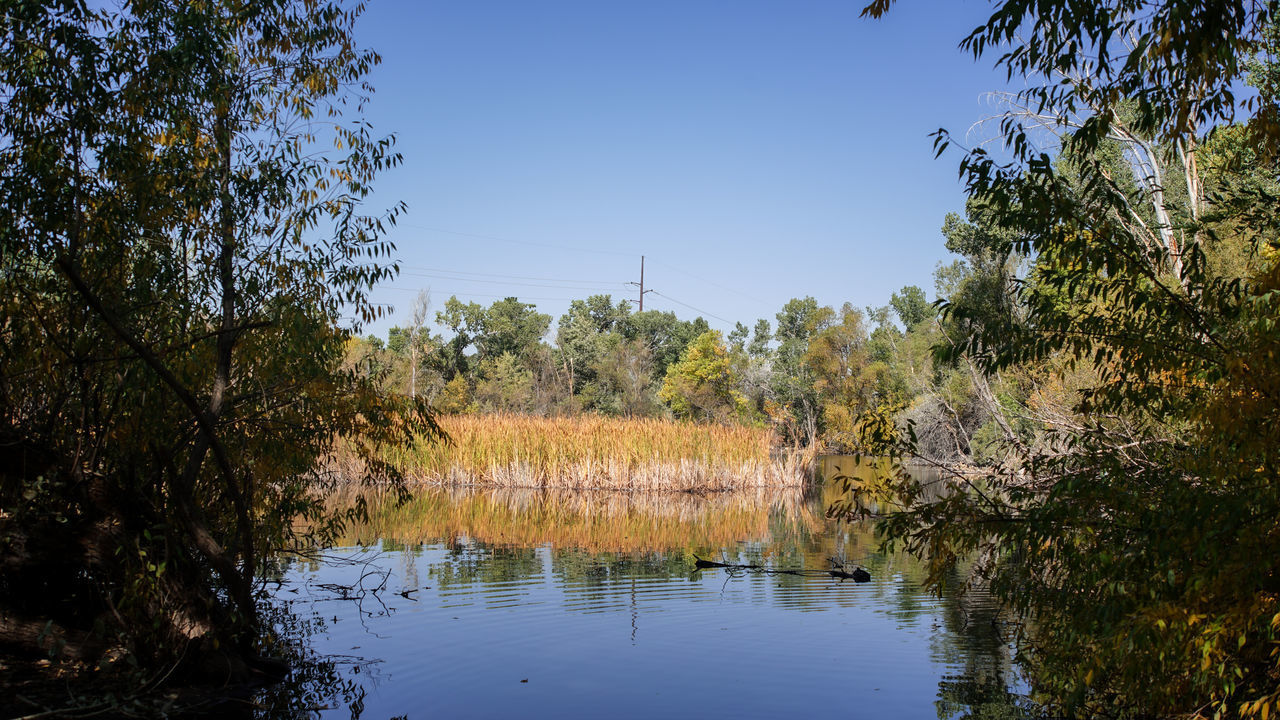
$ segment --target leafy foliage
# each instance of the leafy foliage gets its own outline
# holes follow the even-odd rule
[[[192,4],[160,0],[100,11],[66,0],[50,3],[6,3],[0,65],[0,295],[5,319],[0,330],[0,545],[5,559],[0,594],[4,625],[49,621],[68,635],[98,627],[72,654],[119,644],[141,665],[154,667],[184,659],[191,668],[218,652],[240,663],[261,631],[254,585],[262,562],[277,550],[324,540],[343,519],[325,514],[314,493],[331,481],[321,461],[342,441],[379,473],[390,472],[371,448],[435,432],[425,406],[381,396],[364,374],[342,364],[349,335],[338,322],[347,313],[368,320],[379,313],[364,293],[396,272],[382,231],[400,209],[378,218],[358,212],[376,173],[400,162],[390,139],[375,137],[357,114],[371,89],[362,80],[379,57],[356,46],[351,32],[359,11],[314,0]]]
[[[821,399],[824,434],[828,446],[843,452],[849,452],[857,449],[856,428],[858,417],[870,409],[874,403],[874,380],[865,372],[868,365],[867,348],[867,335],[861,312],[846,304],[841,311],[839,321],[817,334],[810,342],[803,361],[814,378],[814,390]]]
[[[990,19],[961,43],[978,56],[998,50],[999,64],[1031,85],[1011,98],[999,129],[1012,160],[1000,162],[982,148],[968,151],[959,170],[971,193],[970,226],[949,219],[948,238],[973,265],[944,275],[952,290],[940,360],[973,368],[973,387],[993,418],[987,443],[1003,449],[981,473],[954,471],[941,483],[925,487],[900,472],[879,486],[899,503],[882,524],[887,538],[929,559],[937,583],[962,559],[978,554],[980,572],[1003,599],[1029,621],[1019,643],[1039,699],[1060,714],[1085,717],[1266,716],[1279,711],[1280,572],[1274,519],[1280,512],[1280,479],[1276,467],[1277,377],[1277,185],[1275,105],[1269,94],[1243,104],[1252,115],[1236,126],[1237,91],[1253,52],[1271,50],[1276,3],[1010,2],[998,2]],[[902,443],[879,434],[882,446],[905,458],[917,452],[913,427]],[[1274,59],[1263,56],[1250,72],[1263,80]],[[1037,145],[1045,138],[1057,145],[1056,157]],[[865,12],[881,14],[889,3],[876,3]],[[854,498],[844,508],[870,507]]]
[[[728,351],[719,331],[709,331],[699,336],[688,348],[679,362],[669,367],[659,396],[662,401],[668,404],[677,418],[725,421],[731,419],[744,417],[748,411],[745,399],[737,389],[738,374],[733,357]]]

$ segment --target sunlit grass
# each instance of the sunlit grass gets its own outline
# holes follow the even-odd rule
[[[595,416],[544,418],[508,415],[446,416],[438,420],[451,439],[447,444],[420,439],[412,449],[392,452],[386,457],[413,481],[437,484],[474,484],[506,487],[710,492],[756,487],[798,487],[805,483],[811,458],[774,451],[774,436],[768,429],[743,426],[705,425],[654,419],[620,419]]]

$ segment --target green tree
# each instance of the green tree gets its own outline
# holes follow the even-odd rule
[[[484,360],[480,367],[480,376],[484,379],[478,380],[475,391],[475,399],[482,412],[523,413],[530,409],[533,398],[532,388],[533,382],[533,374],[514,354],[507,352],[497,357]],[[456,399],[449,402],[456,403]]]
[[[621,330],[629,315],[629,307],[625,301],[614,305],[609,295],[594,295],[585,300],[576,300],[571,303],[569,309],[559,320],[556,341],[565,375],[569,378],[572,394],[578,393],[596,378],[595,367],[610,344],[608,336]]]
[[[548,315],[536,312],[536,306],[528,303],[522,303],[512,296],[493,303],[484,313],[481,330],[475,340],[480,357],[484,359],[495,359],[506,354],[526,359],[540,343],[549,330],[551,319]]]
[[[772,340],[772,331],[767,320],[758,319],[751,332],[751,340],[743,345],[733,347],[734,353],[739,356],[739,363],[743,368],[743,374],[741,388],[749,403],[755,416],[763,418],[768,416],[768,412],[772,404],[772,388],[773,354],[770,344]]]
[[[599,404],[600,409],[610,414],[631,417],[657,415],[662,410],[657,400],[652,370],[652,358],[648,347],[639,340],[627,340],[620,335],[610,334],[611,343],[593,367],[599,389],[598,394],[605,401]]]
[[[669,367],[680,359],[686,349],[692,341],[710,329],[708,323],[701,316],[692,321],[680,321],[673,312],[651,310],[630,315],[620,329],[626,338],[640,340],[648,349],[652,357],[654,378],[660,379],[664,378]]]
[[[741,322],[737,322],[733,331],[731,331],[727,337],[728,344],[736,351],[745,353],[746,349],[747,339],[750,334],[750,330],[746,325]]]
[[[440,352],[429,355],[429,363],[449,382],[459,375],[467,376],[470,372],[472,363],[470,351],[484,331],[485,308],[481,305],[473,302],[464,304],[452,295],[446,302],[443,310],[436,312],[436,322],[449,332],[449,339],[438,339],[437,343],[440,347]]]
[[[933,319],[935,315],[933,306],[928,302],[924,291],[916,286],[905,286],[899,291],[892,294],[890,300],[890,305],[902,323],[905,329],[909,331],[922,322]]]
[[[1017,235],[996,225],[981,202],[971,199],[967,204],[965,218],[949,212],[941,228],[948,249],[962,258],[938,268],[935,274],[936,287],[947,311],[938,323],[926,323],[905,334],[882,331],[893,340],[886,356],[890,370],[880,373],[887,398],[911,403],[903,418],[913,423],[917,454],[931,462],[988,462],[1004,456],[1001,444],[1014,440],[1026,444],[1037,431],[1029,418],[1035,413],[1025,405],[1031,394],[1024,372],[1010,369],[991,379],[978,368],[973,357],[964,349],[977,327],[993,335],[1013,332],[1012,326],[1026,322],[1017,298],[1018,288],[1027,284],[1024,259],[1004,248]],[[929,346],[941,342],[948,348],[943,359],[930,357]],[[1070,414],[1067,405],[1054,408]]]
[[[738,371],[719,331],[708,331],[699,336],[689,345],[680,361],[669,367],[659,396],[678,418],[724,422],[747,417],[749,410],[746,400],[738,390],[739,378]]]
[[[770,342],[771,342],[773,335],[769,322],[765,319],[758,319],[753,329],[752,339],[747,346],[747,354],[754,359],[767,359],[771,354]]]
[[[396,272],[381,232],[399,210],[380,218],[359,212],[376,173],[399,162],[389,139],[375,139],[357,114],[369,89],[362,82],[378,55],[358,47],[351,32],[358,12],[325,2],[184,3],[161,0],[96,11],[69,1],[6,4],[0,56],[0,294],[5,322],[0,338],[0,539],[5,571],[0,578],[0,623],[11,630],[49,631],[92,660],[94,647],[120,646],[143,667],[194,670],[216,655],[227,669],[243,669],[263,631],[253,584],[275,551],[324,539],[334,526],[317,499],[329,480],[318,465],[342,441],[361,455],[372,472],[393,474],[372,450],[434,428],[423,406],[381,397],[368,376],[342,364],[351,332],[339,324],[345,314],[368,320],[379,314],[365,293]]]
[[[821,433],[821,411],[811,372],[803,359],[813,337],[830,327],[835,314],[831,308],[819,305],[813,297],[789,300],[776,316],[777,326],[774,336],[778,343],[771,365],[772,383],[772,399],[768,413],[772,421],[788,441],[798,444],[812,444]]]
[[[462,414],[474,412],[478,409],[474,401],[474,395],[468,377],[458,373],[454,378],[445,383],[433,406],[438,412],[446,414]]]
[[[1019,281],[1024,279],[1017,273],[1022,260],[1011,249],[1016,238],[1015,232],[997,225],[994,214],[979,201],[971,199],[967,202],[965,218],[951,212],[946,215],[942,230],[947,249],[962,258],[946,266],[939,266],[935,274],[935,283],[946,310],[944,324],[958,344],[978,326],[986,327],[993,333],[1021,322],[1016,294]]]
[[[814,387],[822,413],[823,441],[836,452],[851,452],[857,448],[857,419],[874,404],[874,381],[866,372],[869,361],[867,350],[868,339],[862,313],[847,303],[841,309],[838,321],[815,335],[811,340],[804,356],[805,365],[814,379]]]
[[[1032,266],[1012,297],[1019,316],[991,316],[992,305],[948,309],[969,331],[941,350],[945,359],[968,358],[984,378],[1038,366],[1093,378],[1049,443],[1028,447],[1015,432],[1003,432],[1010,457],[978,477],[954,474],[942,497],[899,475],[886,485],[903,507],[881,523],[886,536],[929,558],[935,579],[977,551],[979,574],[1007,604],[1030,621],[1019,647],[1038,698],[1056,713],[1084,717],[1266,717],[1280,710],[1276,643],[1280,577],[1274,519],[1279,515],[1280,331],[1280,265],[1276,150],[1280,136],[1274,100],[1264,95],[1239,119],[1237,94],[1253,52],[1271,49],[1275,3],[1169,1],[1140,7],[1128,3],[1004,2],[961,44],[979,56],[995,49],[1002,65],[1029,85],[1011,99],[1001,130],[1012,161],[998,161],[980,148],[968,152],[960,167],[970,193],[1000,231],[992,257],[1025,256]],[[1056,159],[1036,149],[1047,127],[1062,150]],[[1202,163],[1220,152],[1235,159],[1224,163]],[[890,3],[877,1],[867,12],[882,13]]]
[[[483,378],[483,367],[493,367],[492,363],[505,354],[510,354],[528,363],[549,329],[550,316],[536,312],[536,305],[520,302],[516,297],[509,297],[496,301],[487,308],[477,303],[463,303],[455,297],[450,297],[442,311],[437,312],[436,321],[448,331],[449,338],[433,338],[431,351],[428,356],[429,363],[447,382],[459,375],[466,377],[471,384]]]

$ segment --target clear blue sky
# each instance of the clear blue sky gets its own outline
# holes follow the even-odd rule
[[[960,135],[991,110],[982,93],[1004,87],[1004,74],[956,49],[960,38],[986,18],[990,6],[978,0],[902,1],[880,22],[858,18],[863,2],[740,0],[538,0],[372,0],[357,33],[384,58],[371,77],[377,91],[367,115],[378,133],[396,133],[405,164],[378,179],[374,207],[404,200],[410,209],[392,234],[404,269],[400,278],[375,292],[374,300],[396,305],[393,315],[364,329],[380,335],[406,320],[416,290],[430,288],[435,310],[451,295],[485,304],[513,294],[558,319],[570,300],[602,292],[633,298],[642,253],[646,258],[647,309],[673,310],[687,320],[701,313],[720,330],[774,315],[789,298],[811,295],[824,304],[882,305],[902,285],[920,285],[933,297],[932,270],[947,255],[939,232],[945,213],[964,208],[955,151],[935,161],[929,133],[943,126]]]

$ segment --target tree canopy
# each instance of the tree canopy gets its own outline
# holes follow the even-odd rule
[[[852,511],[883,490],[897,505],[881,524],[888,539],[930,559],[937,582],[956,564],[977,555],[979,576],[1026,622],[1017,642],[1038,698],[1055,713],[1082,717],[1267,716],[1280,710],[1275,644],[1280,623],[1280,577],[1274,519],[1280,512],[1280,479],[1277,475],[1277,283],[1280,279],[1276,102],[1266,83],[1274,63],[1275,3],[997,2],[990,18],[961,42],[979,58],[990,54],[1028,89],[1006,96],[998,133],[1010,156],[1001,160],[981,147],[967,151],[959,166],[971,198],[968,221],[948,218],[947,240],[967,261],[939,272],[948,289],[939,361],[969,371],[971,391],[991,433],[964,438],[989,449],[988,461],[978,473],[954,467],[943,490],[922,487],[903,472],[881,487],[861,487],[846,507]],[[901,439],[877,436],[902,458],[923,456],[914,425]],[[1258,97],[1237,99],[1246,79],[1257,82]],[[879,16],[891,3],[877,1],[864,12]],[[940,131],[940,152],[953,141]]]
[[[347,338],[341,317],[376,318],[366,290],[396,272],[383,231],[399,212],[367,216],[360,209],[376,174],[400,162],[391,139],[376,137],[359,113],[371,89],[363,80],[379,56],[357,46],[351,33],[359,10],[312,0],[190,4],[163,0],[98,10],[74,0],[6,4],[0,63],[0,297],[5,306],[0,337],[0,542],[6,562],[0,580],[0,635],[8,642],[55,636],[65,653],[92,659],[105,648],[121,647],[131,666],[197,669],[213,658],[234,670],[253,658],[262,632],[255,582],[276,550],[308,546],[341,519],[322,514],[314,490],[333,480],[320,460],[346,442],[374,473],[393,473],[370,449],[434,431],[424,406],[380,394],[365,375],[342,367]]]

